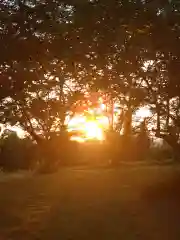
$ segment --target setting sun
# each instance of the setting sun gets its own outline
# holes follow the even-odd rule
[[[114,102],[112,105],[112,101],[105,99],[102,93],[99,97],[96,92],[96,99],[94,100],[88,96],[89,102],[86,103],[80,114],[75,115],[68,123],[68,131],[72,134],[71,140],[81,142],[85,142],[89,140],[96,140],[101,141],[105,140],[105,131],[111,127],[115,127],[118,123],[121,112],[120,108],[121,104],[118,102]],[[148,106],[143,106],[136,110],[133,116],[135,121],[141,122],[146,118],[152,117],[152,113]]]
[[[84,126],[84,131],[87,138],[90,139],[103,140],[104,138],[103,133],[103,129],[99,126],[98,121],[87,121]]]
[[[71,139],[79,142],[83,142],[87,140],[98,140],[100,141],[104,140],[104,131],[107,127],[107,124],[108,120],[105,121],[105,116],[99,117],[99,119],[91,120],[83,116],[76,116],[69,122],[68,127],[69,132],[77,131],[78,132],[82,135],[80,136],[73,136]]]

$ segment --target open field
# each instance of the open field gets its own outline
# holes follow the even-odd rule
[[[20,177],[17,175],[6,177],[1,176],[0,183],[0,240],[27,240],[31,239],[56,240],[117,240],[121,239],[126,240],[134,240],[138,239],[147,240],[169,240],[180,239],[180,228],[179,224],[180,214],[180,171],[179,167],[167,166],[124,166],[118,169],[62,169],[57,173],[50,175],[33,176],[29,175]]]

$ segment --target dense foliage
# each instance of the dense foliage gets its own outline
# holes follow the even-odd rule
[[[153,113],[153,117],[148,121],[151,121],[151,132],[166,141],[170,145],[177,156],[180,154],[180,83],[179,78],[180,56],[180,5],[177,0],[165,1],[129,0],[123,1],[91,0],[67,0],[45,1],[31,0],[20,0],[12,1],[8,0],[0,2],[0,45],[1,49],[0,64],[0,119],[1,123],[19,124],[42,149],[51,146],[50,142],[57,141],[60,137],[59,144],[63,144],[62,135],[66,128],[66,116],[72,116],[77,111],[86,91],[92,92],[101,90],[106,93],[111,100],[120,102],[123,114],[120,118],[121,124],[125,138],[129,138],[134,132],[132,121],[133,114],[140,106],[149,105]],[[140,134],[137,141],[145,143],[142,138],[146,139],[146,135]],[[147,140],[145,148],[149,145]]]

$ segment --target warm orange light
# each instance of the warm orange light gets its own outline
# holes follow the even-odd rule
[[[71,141],[72,140],[80,142],[83,142],[87,140],[97,140],[101,141],[104,140],[104,130],[108,128],[108,118],[104,116],[102,116],[95,120],[89,120],[83,116],[76,116],[69,122],[68,126],[69,132],[74,131],[76,131],[82,134],[84,136],[79,137],[75,136],[71,137]]]
[[[137,110],[135,115],[137,116],[135,117],[141,118],[143,120],[145,118],[153,116],[152,115],[152,114],[151,110],[145,107],[143,107]]]
[[[106,106],[103,101],[103,97],[99,97],[98,102],[97,104],[87,105],[86,110],[85,110],[80,114],[75,116],[69,121],[68,126],[69,132],[74,131],[80,134],[78,134],[78,139],[77,137],[73,137],[70,139],[75,140],[79,142],[83,142],[87,140],[96,140],[100,141],[104,140],[105,136],[105,132],[109,127],[109,119],[107,115]],[[97,98],[97,94],[93,95],[96,99]]]
[[[85,139],[83,137],[73,136],[72,135],[71,140],[74,141],[81,143],[84,143],[85,141]]]
[[[84,130],[86,138],[89,139],[93,139],[100,140],[100,141],[104,140],[104,137],[103,130],[99,125],[97,121],[87,121],[84,126]]]

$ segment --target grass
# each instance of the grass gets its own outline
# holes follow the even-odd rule
[[[180,239],[180,229],[179,225],[180,207],[180,193],[179,188],[180,184],[180,171],[179,167],[167,166],[123,166],[118,169],[62,169],[57,173],[49,175],[33,176],[30,175],[19,177],[15,175],[7,177],[0,176],[0,240],[27,240],[31,239],[54,240],[117,240],[121,239],[126,240],[134,240],[138,239],[149,240],[169,240]]]

